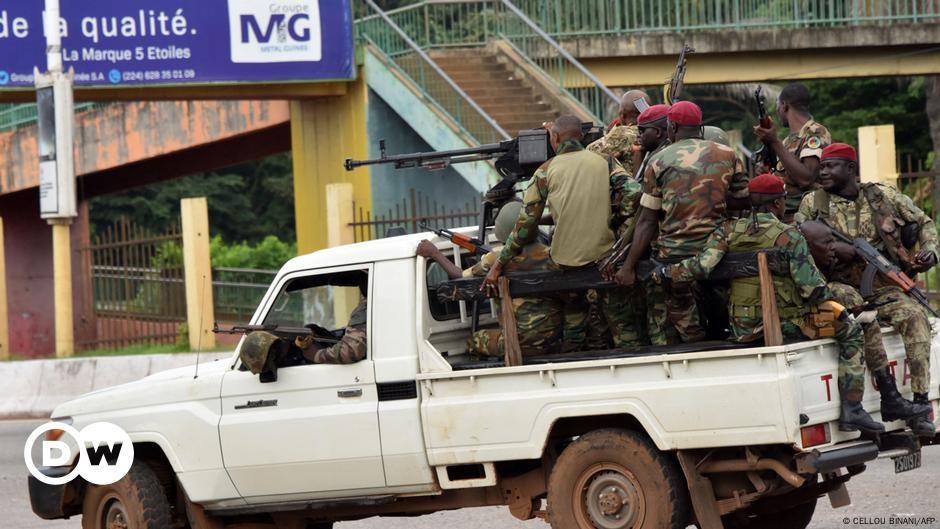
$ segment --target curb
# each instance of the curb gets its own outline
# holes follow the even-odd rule
[[[195,366],[197,353],[172,353],[168,354],[33,360],[0,362],[0,380],[4,381],[5,388],[0,397],[0,419],[31,417],[47,418],[57,405],[92,391],[134,381],[159,372],[179,367]],[[202,353],[198,355],[200,363],[231,358],[232,352],[218,353]]]

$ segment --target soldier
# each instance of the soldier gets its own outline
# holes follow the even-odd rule
[[[515,315],[521,352],[525,356],[556,353],[561,351],[562,338],[563,308],[558,297],[513,298],[513,311]],[[499,257],[499,247],[482,256],[479,262],[465,270],[461,270],[428,240],[422,240],[417,247],[417,255],[432,259],[442,267],[451,279],[463,277],[484,277]],[[518,254],[506,266],[506,272],[522,271],[557,270],[557,266],[551,260],[549,247],[537,240],[525,245]],[[489,356],[504,356],[504,334],[498,329],[479,329],[467,340],[468,353]],[[522,209],[522,203],[510,202],[501,208],[495,221],[494,233],[497,240],[503,242],[507,239]]]
[[[611,188],[624,181],[625,171],[615,159],[586,151],[579,142],[581,134],[580,120],[573,116],[561,116],[552,123],[550,141],[557,154],[536,171],[524,196],[524,207],[496,262],[492,265],[481,288],[493,294],[504,266],[537,236],[538,222],[546,206],[550,208],[556,226],[550,252],[552,260],[563,269],[577,269],[591,266],[610,251],[614,238],[610,225],[610,210],[597,204],[607,204],[610,199]],[[624,347],[638,344],[640,336],[635,319],[622,292],[612,289],[599,294],[603,312],[610,327],[615,347]],[[583,294],[565,297],[565,351],[583,348],[587,332],[577,330],[586,328],[587,300]]]
[[[367,274],[363,273],[359,285],[361,297],[359,304],[355,307],[351,314],[343,336],[338,343],[331,346],[323,346],[315,341],[312,337],[300,337],[295,340],[295,344],[302,350],[304,358],[308,361],[314,363],[347,364],[355,363],[365,358],[367,350],[367,338],[366,334],[368,310],[367,306],[368,278]]]
[[[804,197],[796,216],[797,220],[820,218],[850,238],[863,238],[885,254],[901,268],[912,273],[926,272],[937,263],[937,233],[933,220],[916,207],[910,199],[892,187],[874,183],[859,184],[857,158],[854,148],[837,142],[824,149],[821,158],[819,182],[822,188]],[[872,296],[865,299],[866,303],[881,304],[877,310],[879,320],[894,327],[901,336],[904,343],[915,403],[926,404],[929,387],[929,360],[931,337],[931,328],[925,311],[899,288],[877,280]],[[854,288],[860,288],[863,265],[856,258],[837,266],[833,273]],[[904,235],[917,232],[916,241],[907,241],[912,248],[905,246]],[[919,423],[917,427],[926,432],[927,425]]]
[[[638,132],[636,123],[642,107],[648,107],[650,98],[643,90],[630,90],[622,96],[619,108],[619,118],[605,136],[588,145],[587,150],[598,154],[612,156],[618,160],[630,176],[635,175],[635,148]],[[638,100],[643,102],[638,104]]]
[[[776,168],[767,168],[783,178],[787,185],[787,212],[784,218],[784,222],[790,222],[799,206],[803,195],[815,188],[822,149],[832,142],[829,131],[824,126],[813,120],[809,111],[810,103],[810,94],[805,85],[798,83],[791,83],[783,89],[777,99],[777,113],[781,124],[789,129],[790,133],[782,142],[778,137],[776,127],[763,128],[758,125],[754,129],[758,138],[776,154],[778,161]]]
[[[644,157],[651,156],[661,148],[668,144],[667,120],[667,116],[670,106],[663,104],[657,104],[650,107],[643,111],[637,119],[638,133],[639,133],[638,142],[640,146],[640,152]],[[634,178],[638,181],[642,180],[643,174],[636,174]]]
[[[845,283],[831,281],[833,276],[832,272],[840,262],[845,263],[850,262],[855,256],[854,249],[845,243],[834,241],[830,228],[821,222],[808,221],[799,225],[799,229],[807,241],[813,260],[829,281],[827,285],[832,292],[837,302],[858,315],[852,316],[861,326],[864,336],[864,360],[867,367],[872,373],[877,388],[881,394],[881,417],[883,421],[906,420],[916,434],[932,437],[935,433],[933,425],[926,418],[930,411],[930,407],[922,404],[915,404],[903,398],[897,388],[895,376],[888,370],[888,360],[884,347],[880,325],[877,320],[876,307],[866,303],[857,289]]]
[[[641,209],[631,247],[623,267],[616,275],[617,283],[630,288],[636,282],[635,265],[657,235],[654,259],[663,262],[677,262],[697,254],[712,234],[726,219],[728,205],[741,209],[747,198],[746,176],[740,161],[731,148],[702,139],[702,113],[698,106],[690,102],[682,101],[672,105],[667,114],[667,130],[671,144],[650,157],[643,179],[644,192],[641,201]],[[655,345],[671,343],[702,341],[706,335],[699,309],[699,287],[695,281],[677,281],[670,284],[652,287],[647,298],[650,341]]]
[[[812,339],[827,335],[823,329],[831,331],[831,327],[820,327],[810,315],[811,311],[832,313],[835,337],[840,347],[838,378],[842,403],[839,425],[841,431],[859,431],[878,434],[885,431],[883,426],[873,420],[863,408],[861,403],[864,391],[864,367],[862,363],[863,335],[859,324],[849,318],[841,306],[833,302],[834,296],[811,258],[806,241],[797,229],[778,220],[785,210],[784,182],[773,174],[762,174],[748,184],[752,215],[729,223],[724,237],[713,235],[703,253],[675,265],[664,265],[654,271],[652,278],[655,282],[687,281],[708,276],[726,252],[753,252],[773,248],[782,249],[788,266],[788,274],[774,274],[774,287],[783,336],[790,339],[807,337]],[[759,277],[733,278],[729,303],[732,331],[736,341],[751,342],[762,339],[763,325]]]

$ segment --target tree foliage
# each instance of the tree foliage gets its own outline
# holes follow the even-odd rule
[[[290,154],[280,154],[262,160],[217,171],[196,174],[182,178],[94,198],[90,202],[91,231],[93,236],[124,215],[153,233],[162,233],[170,226],[178,222],[180,211],[180,198],[207,196],[211,233],[227,241],[261,242],[267,235],[276,235],[280,240],[292,241],[296,239],[291,161]]]

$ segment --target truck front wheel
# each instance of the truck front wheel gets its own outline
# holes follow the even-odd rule
[[[645,437],[631,430],[603,429],[585,434],[565,448],[551,471],[548,486],[548,517],[553,529],[681,529],[687,526],[689,515],[689,497],[678,464],[663,454]]]
[[[128,474],[118,481],[110,485],[91,485],[87,487],[83,504],[82,529],[164,529],[172,527],[170,509],[165,491],[153,470],[145,462],[137,461],[132,466]]]

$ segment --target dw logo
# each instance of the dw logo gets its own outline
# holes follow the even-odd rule
[[[134,456],[134,447],[127,433],[119,427],[111,423],[101,422],[91,424],[79,431],[69,424],[54,422],[50,422],[36,428],[27,439],[24,451],[25,462],[30,473],[41,482],[51,485],[61,485],[69,482],[79,475],[90,483],[105,485],[117,482],[127,474],[133,462]],[[40,448],[42,467],[64,466],[72,460],[73,450],[82,447],[79,451],[79,460],[74,469],[65,476],[57,477],[47,476],[41,472],[33,460],[33,449],[40,436],[44,436]],[[63,440],[66,435],[72,438],[70,443]]]
[[[231,54],[231,62],[236,63],[312,62],[321,60],[322,44],[318,0],[228,0]]]

